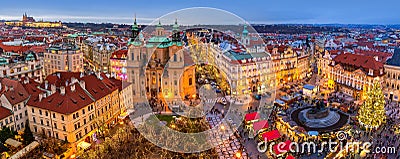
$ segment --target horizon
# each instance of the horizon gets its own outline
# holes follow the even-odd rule
[[[329,5],[320,3],[319,1],[313,0],[306,2],[301,2],[292,0],[275,2],[258,1],[248,2],[223,0],[216,2],[210,0],[200,1],[187,1],[183,2],[171,0],[167,3],[159,0],[149,0],[152,2],[136,1],[129,1],[125,2],[117,1],[112,3],[103,0],[97,1],[82,1],[72,0],[67,3],[44,0],[37,2],[23,0],[18,2],[10,1],[6,1],[2,4],[8,8],[0,8],[0,19],[9,20],[20,20],[22,16],[25,12],[37,20],[70,22],[87,23],[99,23],[128,24],[133,23],[133,18],[136,13],[139,24],[148,24],[162,16],[178,10],[189,8],[202,7],[206,6],[227,11],[242,18],[250,24],[361,24],[384,25],[397,25],[400,23],[395,17],[400,17],[400,12],[396,7],[399,2],[392,0],[387,0],[376,3],[367,3],[359,0],[351,1],[339,0]],[[209,17],[199,17],[196,14],[196,19],[205,19]],[[379,8],[385,10],[385,12],[378,12]]]

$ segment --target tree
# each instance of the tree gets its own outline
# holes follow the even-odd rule
[[[29,125],[29,121],[25,122],[25,127],[23,135],[22,134],[23,142],[26,146],[27,145],[34,141],[34,137]]]
[[[0,142],[4,143],[8,138],[12,138],[14,135],[12,131],[11,131],[9,127],[3,127],[0,131]]]
[[[379,81],[375,80],[373,85],[367,93],[367,95],[366,99],[363,104],[360,108],[358,114],[358,119],[361,125],[366,128],[372,130],[370,129],[375,129],[385,123],[386,118],[384,106],[385,106],[385,102],[381,87]]]

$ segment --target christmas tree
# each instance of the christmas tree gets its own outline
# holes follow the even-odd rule
[[[363,104],[360,108],[358,114],[358,119],[361,125],[366,128],[372,130],[370,129],[375,129],[379,127],[381,125],[385,123],[386,116],[384,107],[385,105],[384,95],[383,95],[381,86],[379,82],[380,81],[375,80],[373,85],[367,93],[366,95],[367,95],[366,99]]]

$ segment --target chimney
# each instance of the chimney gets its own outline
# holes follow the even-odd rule
[[[84,77],[84,73],[82,71],[80,74],[80,78]]]
[[[72,84],[71,87],[71,91],[74,92],[75,92],[75,84]]]
[[[85,81],[83,80],[82,79],[79,83],[81,88],[85,89]]]
[[[60,93],[61,95],[65,95],[65,86],[61,86],[60,89]]]
[[[378,56],[374,56],[374,59],[379,62],[379,57]]]
[[[40,103],[43,98],[43,94],[40,93],[38,96],[39,100]]]
[[[13,86],[10,86],[9,89],[10,91],[14,91]]]
[[[56,86],[53,84],[51,84],[51,94],[54,94],[56,91]]]
[[[101,75],[100,74],[102,73],[98,72],[96,74],[98,79],[101,79]]]
[[[59,72],[58,71],[57,76],[60,80],[60,76],[61,76]]]
[[[45,88],[47,91],[48,87],[48,82],[49,81],[45,80]]]
[[[28,84],[29,83],[29,79],[30,78],[26,77],[25,78],[24,84]]]

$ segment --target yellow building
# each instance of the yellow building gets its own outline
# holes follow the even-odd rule
[[[118,123],[118,118],[121,113],[119,100],[120,98],[118,89],[118,85],[101,73],[96,74],[86,75],[82,73],[74,72],[57,72],[47,77],[44,83],[40,84],[33,81],[25,84],[25,89],[32,95],[27,103],[27,108],[30,126],[34,134],[51,137],[71,143],[73,148],[78,148],[81,141],[90,142],[94,140],[96,136],[103,135],[112,126]]]

